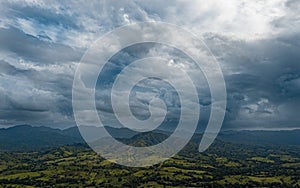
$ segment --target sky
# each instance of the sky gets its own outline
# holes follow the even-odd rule
[[[300,0],[235,0],[223,1],[167,0],[163,1],[157,0],[148,1],[140,0],[59,1],[13,0],[0,2],[0,127],[7,127],[22,124],[28,124],[36,126],[48,126],[56,128],[64,128],[76,125],[73,114],[72,105],[72,87],[75,71],[84,53],[95,40],[116,28],[129,24],[147,21],[159,21],[175,24],[195,34],[205,42],[219,63],[225,79],[227,92],[227,106],[225,118],[222,129],[283,129],[300,128],[300,120],[299,116],[300,106]],[[204,124],[209,116],[211,102],[206,83],[203,79],[203,75],[193,74],[193,66],[185,56],[167,46],[148,44],[140,46],[133,46],[121,51],[110,60],[97,86],[96,96],[98,113],[109,123],[116,124],[109,104],[109,89],[111,78],[130,62],[140,57],[145,57],[155,54],[170,58],[170,63],[192,74],[191,78],[198,79],[197,85],[204,90],[199,96],[201,111],[200,122]],[[143,80],[136,86],[130,99],[133,114],[141,119],[149,117],[149,96],[157,95],[163,100],[171,110],[168,115],[169,124],[176,122],[179,108],[178,97],[170,85],[162,81],[154,79]],[[188,98],[181,101],[188,102]]]

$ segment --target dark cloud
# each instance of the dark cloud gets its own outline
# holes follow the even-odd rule
[[[44,70],[24,69],[18,68],[5,61],[1,60],[0,63],[0,109],[1,113],[0,122],[1,125],[11,125],[27,123],[27,124],[40,125],[45,125],[66,127],[66,126],[75,125],[72,117],[71,94],[71,88],[73,79],[72,75],[52,72],[46,69]]]
[[[35,37],[27,34],[21,31],[16,28],[9,28],[5,29],[1,28],[0,31],[0,47],[1,51],[11,52],[17,54],[15,55],[26,60],[33,61],[39,63],[53,63],[73,61],[79,61],[81,57],[82,53],[70,47],[64,45],[42,41]]]
[[[226,37],[215,35],[207,35],[206,40],[213,52],[217,57],[223,69],[228,93],[228,110],[226,115],[225,126],[222,128],[244,128],[253,127],[257,128],[261,127],[268,128],[273,127],[282,128],[290,126],[295,127],[299,127],[300,119],[295,116],[286,116],[282,114],[292,114],[300,110],[299,106],[293,104],[300,104],[300,89],[299,85],[300,65],[300,46],[297,45],[298,41],[298,36],[288,34],[286,35],[282,34],[276,37],[261,40],[249,41],[237,41]]]

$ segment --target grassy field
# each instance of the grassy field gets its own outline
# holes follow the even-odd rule
[[[87,147],[83,145],[66,146],[46,151],[25,153],[1,152],[0,163],[0,183],[1,187],[300,187],[300,150],[296,147],[288,148],[254,147],[237,145],[221,142],[217,142],[207,151],[203,153],[198,153],[196,149],[196,145],[190,144],[180,153],[174,157],[156,166],[145,168],[129,168],[120,166],[109,162],[97,155]]]

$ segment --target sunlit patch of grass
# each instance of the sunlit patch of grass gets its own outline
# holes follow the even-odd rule
[[[273,160],[267,159],[269,158],[259,157],[252,157],[250,160],[258,162],[269,163],[275,163],[275,161]]]
[[[23,172],[25,173],[20,173],[8,175],[2,176],[1,175],[0,179],[21,179],[28,178],[39,177],[41,174],[38,172]]]

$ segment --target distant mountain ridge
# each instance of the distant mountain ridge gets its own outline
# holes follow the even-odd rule
[[[72,127],[64,130],[41,126],[42,127],[35,127],[28,125],[20,125],[12,127],[0,129],[0,151],[37,151],[42,149],[53,148],[65,145],[71,145],[79,143],[85,143],[85,142],[80,133],[78,127]],[[217,139],[225,142],[229,142],[237,144],[258,145],[277,145],[284,146],[291,145],[300,146],[300,130],[291,130],[289,131],[228,131],[220,132]],[[148,133],[138,133],[126,128],[120,128],[106,127],[109,133],[123,142],[131,145],[142,146],[157,144],[166,139],[171,133],[159,130]],[[103,132],[104,127],[83,126],[85,127],[80,129],[87,134],[89,141],[97,140],[100,138],[105,139]],[[192,142],[199,143],[202,135],[197,133],[191,141]]]
[[[104,137],[103,131],[104,127],[83,126],[79,132],[79,127],[72,127],[62,130],[43,126],[37,127],[29,125],[19,125],[8,128],[4,128],[0,129],[0,150],[9,151],[34,151],[42,149],[57,147],[65,145],[69,145],[79,143],[85,143],[85,140],[82,138],[80,131],[89,136],[86,138],[90,141],[96,140]],[[120,128],[106,127],[107,131],[116,138],[128,139],[136,135],[137,133],[126,128]]]
[[[11,150],[16,151],[31,151],[38,150],[44,148],[51,148],[59,146],[82,142],[82,138],[65,134],[63,130],[46,127],[33,127],[29,125],[20,125],[4,129],[0,129],[0,150],[11,151]]]
[[[280,146],[293,145],[300,146],[300,132],[299,128],[294,130],[269,131],[265,130],[254,130],[232,131],[225,131],[220,133],[219,136],[221,140],[225,141],[235,143],[255,145],[282,145]]]

